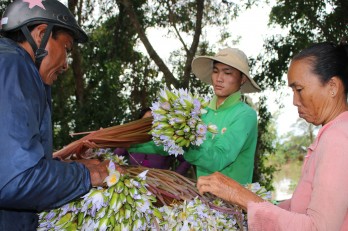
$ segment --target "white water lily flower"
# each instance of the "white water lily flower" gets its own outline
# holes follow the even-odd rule
[[[99,221],[98,227],[98,231],[106,231],[108,227],[108,217],[102,217]]]
[[[84,200],[82,204],[83,204],[81,210],[81,211],[86,213],[94,217],[97,211],[103,207],[104,207],[107,205],[108,201],[105,194],[100,190],[94,189],[95,190],[92,189],[89,193],[84,196],[83,195]]]
[[[94,149],[93,151],[97,156],[102,158],[104,160],[108,160],[112,161],[117,164],[122,165],[128,165],[127,160],[126,158],[125,160],[125,156],[119,156],[114,153],[110,148],[102,149],[104,148],[100,148],[98,149]]]
[[[142,185],[137,181],[134,179],[130,179],[130,183],[134,186],[138,188]]]
[[[148,171],[149,170],[146,170],[144,171],[139,174],[138,173],[138,177],[142,180],[145,180],[146,179],[146,175]]]
[[[104,182],[106,182],[109,188],[110,187],[114,185],[119,181],[120,177],[120,173],[116,170],[116,166],[113,161],[110,161],[109,164],[108,169],[109,175],[105,178]]]
[[[90,217],[86,217],[86,219],[85,219],[81,228],[81,231],[88,231],[95,230],[97,227],[97,225],[94,220]]]
[[[120,173],[117,171],[113,171],[115,172],[111,172],[109,175],[109,176],[106,177],[104,181],[105,182],[107,183],[108,187],[110,187],[114,185],[119,181],[120,177]]]
[[[144,222],[140,219],[136,219],[133,224],[133,230],[146,230],[146,227],[145,222]]]
[[[151,204],[149,200],[139,199],[141,200],[137,200],[135,203],[136,207],[136,209],[139,211],[143,213],[144,213],[150,210],[150,206]]]
[[[168,111],[171,109],[171,106],[169,102],[164,102],[160,104],[160,107],[165,110]]]
[[[167,88],[163,89],[161,89],[160,92],[159,96],[160,96],[162,100],[168,101],[169,100],[169,96],[167,94]]]

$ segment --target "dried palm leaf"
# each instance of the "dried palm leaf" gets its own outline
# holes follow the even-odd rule
[[[95,131],[79,133],[77,134],[89,134],[73,142],[66,146],[62,149],[53,153],[53,157],[57,157],[61,159],[65,159],[74,153],[77,157],[77,159],[81,159],[81,154],[85,152],[88,148],[117,148],[115,147],[128,148],[132,144],[142,143],[151,140],[151,136],[149,133],[152,127],[152,123],[153,117],[144,118],[121,125],[105,128]]]

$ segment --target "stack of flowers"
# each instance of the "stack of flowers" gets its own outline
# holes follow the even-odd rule
[[[48,230],[125,230],[208,230],[246,230],[247,218],[239,207],[226,203],[212,195],[200,195],[193,181],[180,175],[168,170],[148,169],[141,166],[136,167],[124,166],[127,173],[123,174],[118,173],[112,160],[109,166],[109,175],[105,180],[107,187],[92,188],[89,193],[77,200],[65,205],[60,208],[40,213],[39,231]],[[120,157],[114,157],[110,149],[104,150],[94,150],[92,156],[102,159],[111,159],[119,161],[118,164],[126,162]],[[257,183],[245,186],[266,200],[270,200],[270,193]],[[163,199],[164,195],[172,200]]]
[[[222,212],[218,210],[212,209],[204,203],[198,198],[189,201],[185,201],[181,204],[175,204],[171,206],[164,206],[158,209],[163,215],[162,223],[158,218],[158,222],[160,222],[161,230],[229,230],[247,230],[245,226],[244,215],[239,210],[232,214]],[[216,205],[222,207],[227,205],[222,201],[217,199],[213,201]]]
[[[192,95],[188,90],[182,89],[178,90],[174,88],[171,92],[167,87],[161,90],[157,101],[153,103],[151,108],[153,117],[154,118],[151,133],[154,141],[156,145],[164,145],[164,150],[173,155],[184,154],[184,148],[193,145],[200,146],[205,139],[207,131],[214,133],[217,133],[217,128],[214,124],[205,125],[200,117],[206,112],[204,108],[208,105],[210,99],[200,97],[196,95]]]
[[[38,230],[104,230],[148,230],[154,222],[154,216],[161,220],[162,218],[161,214],[157,208],[153,206],[153,202],[156,202],[156,198],[146,189],[146,171],[141,173],[136,177],[131,177],[127,174],[121,176],[119,172],[115,170],[114,162],[110,162],[109,171],[109,175],[105,180],[108,186],[107,188],[92,188],[90,192],[77,201],[72,202],[58,209],[43,212],[39,215],[40,223]]]

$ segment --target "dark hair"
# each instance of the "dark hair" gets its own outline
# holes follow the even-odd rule
[[[20,29],[15,31],[2,31],[2,36],[10,39],[18,43],[22,43],[28,40],[26,38]],[[52,36],[55,40],[56,39],[58,34],[62,32],[67,33],[73,37],[74,37],[73,33],[69,30],[61,27],[54,26],[52,30]],[[32,26],[28,26],[28,30],[31,32],[37,25],[30,25]]]
[[[147,107],[143,108],[140,112],[138,119],[140,119],[147,113],[145,112],[151,111],[151,108],[150,107]]]
[[[219,61],[213,60],[213,68],[214,66],[214,65],[220,63],[226,65],[227,65],[240,72],[240,76],[243,77],[243,75],[245,75],[243,72],[238,69],[234,67]]]
[[[340,78],[344,84],[345,92],[347,95],[348,83],[348,46],[346,42],[342,42],[338,45],[328,42],[314,44],[307,48],[303,50],[298,54],[293,57],[294,61],[303,59],[308,58],[312,65],[312,71],[319,76],[322,83],[327,83],[334,75]]]

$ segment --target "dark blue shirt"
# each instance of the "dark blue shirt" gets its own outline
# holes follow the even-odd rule
[[[0,38],[0,230],[36,230],[38,220],[37,213],[43,210],[58,207],[88,192],[91,187],[89,171],[82,164],[72,163],[67,163],[52,159],[52,139],[51,104],[50,87],[44,84],[34,63],[28,53],[14,42],[6,38]]]

